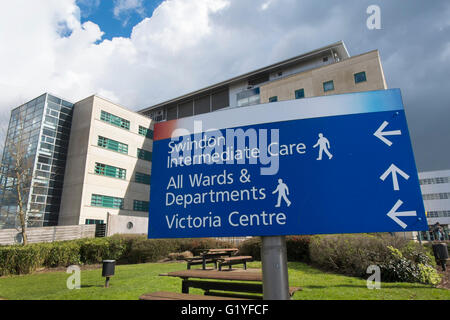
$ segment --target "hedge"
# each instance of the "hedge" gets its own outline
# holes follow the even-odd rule
[[[30,244],[26,246],[19,245],[5,246],[0,246],[0,276],[31,273],[40,268],[65,267],[75,264],[97,264],[106,259],[113,259],[118,261],[118,263],[134,263],[155,262],[165,257],[172,252],[182,252],[187,250],[195,252],[199,249],[208,248],[224,248],[233,246],[229,243],[212,239],[148,239],[144,236],[126,235],[119,235],[105,238],[95,238],[47,243]]]
[[[357,277],[368,278],[367,269],[369,265],[376,265],[380,267],[382,281],[392,281],[415,282],[430,284],[436,284],[441,280],[435,268],[436,264],[430,249],[412,241],[408,241],[400,237],[394,237],[388,234],[343,234],[337,235],[293,236],[286,237],[287,257],[289,261],[296,261],[309,263],[323,270]],[[255,237],[242,242],[239,248],[240,254],[253,256],[257,260],[261,260],[261,238]]]
[[[287,255],[288,261],[297,261],[310,263],[324,270],[354,276],[367,278],[366,270],[369,265],[378,265],[381,270],[382,281],[402,281],[435,284],[439,282],[439,276],[434,268],[436,264],[430,248],[421,245],[401,238],[383,234],[360,234],[356,235],[327,235],[305,236],[286,236]],[[190,251],[198,255],[198,250],[208,248],[228,248],[234,246],[230,243],[212,239],[148,239],[144,236],[121,235],[104,238],[82,239],[78,240],[48,243],[31,244],[26,246],[15,245],[11,246],[0,246],[0,276],[16,274],[25,274],[30,273],[40,268],[68,266],[74,264],[97,264],[106,259],[113,259],[121,263],[136,263],[155,262],[168,256],[168,253]],[[255,260],[261,260],[261,238],[253,237],[241,243],[239,247],[239,254],[253,256]]]
[[[312,264],[322,269],[347,275],[368,278],[367,269],[370,265],[376,265],[380,267],[382,281],[418,282],[428,284],[437,284],[440,280],[439,276],[435,268],[436,264],[433,256],[429,249],[417,243],[400,238],[384,234],[373,235],[363,234],[356,235],[328,235],[314,236],[311,240],[309,251]]]
[[[287,257],[288,261],[310,262],[309,251],[309,247],[311,236],[287,236],[286,239]],[[242,255],[250,255],[256,260],[261,261],[261,249],[262,243],[260,237],[253,237],[242,242],[239,247],[239,253]]]

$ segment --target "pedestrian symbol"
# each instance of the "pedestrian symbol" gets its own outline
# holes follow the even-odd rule
[[[276,189],[271,193],[274,194],[278,192],[278,196],[277,203],[275,206],[276,207],[280,207],[281,205],[281,199],[283,199],[286,203],[288,207],[291,205],[291,201],[287,198],[287,195],[289,195],[289,190],[286,184],[282,182],[284,181],[280,178],[279,180],[278,178],[278,185]]]
[[[318,134],[319,138],[317,142],[313,147],[313,148],[317,148],[315,147],[319,146],[319,155],[317,159],[315,160],[322,160],[322,153],[325,152],[330,160],[333,156],[329,151],[328,149],[330,149],[330,145],[329,140],[325,137],[324,137],[322,133],[320,133]]]

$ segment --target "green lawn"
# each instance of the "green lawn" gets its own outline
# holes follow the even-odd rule
[[[148,264],[126,265],[116,266],[116,274],[111,280],[111,288],[103,288],[104,280],[101,276],[101,269],[87,270],[81,270],[81,290],[67,290],[66,282],[69,275],[64,272],[50,272],[21,276],[6,277],[0,278],[0,297],[8,299],[112,299],[137,299],[142,293],[157,291],[166,291],[181,292],[181,279],[157,276],[161,273],[185,269],[185,263],[150,263]],[[382,283],[380,290],[369,290],[366,286],[366,280],[347,276],[325,273],[302,263],[290,262],[289,267],[289,276],[290,286],[301,286],[304,290],[294,294],[294,299],[441,299],[450,300],[450,290],[434,288],[426,285],[403,283]],[[249,268],[260,268],[261,264],[257,261],[249,264]],[[191,289],[191,293],[203,293],[198,289]]]

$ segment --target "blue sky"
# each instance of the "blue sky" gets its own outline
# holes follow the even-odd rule
[[[163,0],[77,0],[76,2],[80,9],[81,15],[81,24],[87,21],[91,21],[97,24],[104,33],[102,39],[106,39],[110,40],[114,37],[129,37],[133,27],[146,17],[151,17],[154,11]]]

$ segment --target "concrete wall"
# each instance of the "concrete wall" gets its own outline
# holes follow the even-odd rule
[[[95,238],[95,225],[77,225],[75,226],[59,226],[49,227],[31,228],[27,229],[27,235],[29,243],[49,242],[58,241],[71,240],[83,238]],[[21,233],[16,229],[4,229],[0,231],[0,245],[9,245],[21,243],[22,239]]]
[[[125,216],[117,215],[109,215],[108,219],[107,228],[107,237],[115,234],[148,234],[148,217]]]
[[[137,148],[152,151],[153,141],[137,133],[140,126],[151,129],[151,119],[136,113],[97,96],[93,96],[75,104],[73,122],[66,167],[68,173],[65,177],[59,223],[60,225],[85,224],[85,219],[93,219],[106,221],[108,214],[132,216],[148,216],[147,212],[133,211],[133,200],[149,201],[150,186],[148,185],[134,182],[136,171],[151,175],[151,162],[137,158]],[[91,206],[91,200],[92,194],[97,194],[115,197],[124,198],[124,209],[107,208]],[[95,162],[126,169],[126,180],[95,174]],[[103,148],[97,145],[99,135],[128,145],[128,155]],[[99,119],[102,110],[130,121],[130,129],[128,130],[115,126]]]
[[[349,58],[336,63],[328,64],[319,68],[284,77],[278,80],[265,84],[260,87],[260,97],[261,103],[268,103],[271,96],[277,96],[279,101],[295,99],[295,91],[299,89],[303,88],[305,92],[305,97],[323,96],[323,95],[365,91],[387,89],[387,86],[384,75],[378,51],[376,50],[370,52]],[[354,74],[362,71],[366,72],[367,81],[355,84],[354,79]],[[323,82],[333,80],[335,89],[327,92],[323,92]]]

